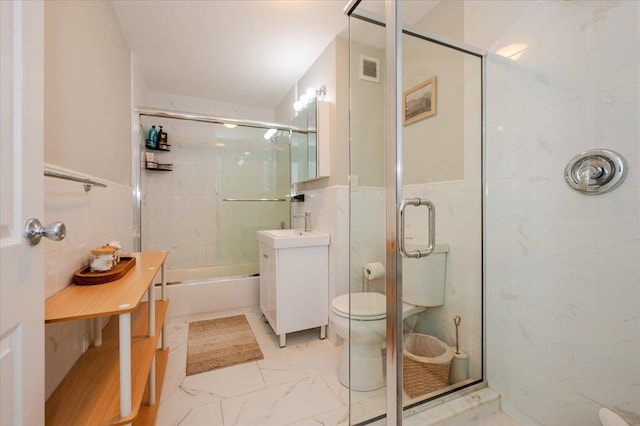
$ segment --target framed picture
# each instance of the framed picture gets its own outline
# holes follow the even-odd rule
[[[403,97],[404,104],[403,115],[403,123],[405,126],[412,123],[436,114],[437,108],[437,102],[436,77],[435,76],[426,80],[404,92]]]

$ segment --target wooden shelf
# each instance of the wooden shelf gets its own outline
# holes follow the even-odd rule
[[[166,367],[168,361],[169,349],[156,349],[156,403],[153,405],[148,405],[148,388],[145,388],[144,397],[138,415],[132,424],[135,426],[155,426],[159,405]]]
[[[124,277],[112,282],[90,286],[72,284],[45,301],[45,322],[48,323],[121,314],[135,310],[168,255],[168,251],[156,251],[128,254],[126,255],[136,257],[136,264]]]
[[[83,354],[45,404],[45,424],[50,425],[94,425],[131,423],[138,415],[145,392],[151,363],[157,347],[169,301],[156,301],[156,314],[155,337],[148,337],[148,304],[144,302],[132,313],[131,324],[131,353],[132,413],[125,418],[120,418],[119,351],[118,317],[113,317],[103,331],[103,344],[98,347],[91,347]],[[159,395],[166,366],[166,350],[159,350],[165,357],[164,361],[157,360],[156,367],[162,368],[156,388]],[[157,410],[159,396],[154,407],[147,407],[153,409],[152,416]],[[147,286],[153,275],[147,280],[143,280]],[[92,289],[99,286],[88,286]],[[147,412],[144,418],[149,418]]]

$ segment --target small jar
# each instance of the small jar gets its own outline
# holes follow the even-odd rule
[[[105,245],[91,250],[91,255],[90,272],[105,272],[110,270],[114,268],[117,263],[118,259],[118,248],[109,245]]]

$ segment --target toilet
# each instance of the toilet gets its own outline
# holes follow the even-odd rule
[[[383,387],[385,383],[382,352],[386,339],[386,298],[384,294],[373,292],[361,292],[337,296],[332,300],[329,318],[335,331],[344,341],[338,371],[339,382],[355,391],[370,391]],[[448,245],[438,243],[430,256],[419,259],[404,258],[402,263],[403,281],[403,319],[407,319],[429,307],[444,305],[445,270]],[[408,250],[424,249],[428,243],[408,240],[405,244]],[[349,359],[351,355],[351,372],[349,372]]]

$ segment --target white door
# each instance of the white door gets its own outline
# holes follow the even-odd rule
[[[42,2],[0,1],[0,63],[1,75],[0,100],[0,425],[44,425],[44,323],[43,244],[31,247],[22,237],[22,228],[29,217],[43,219],[43,112],[44,80],[44,7]]]

